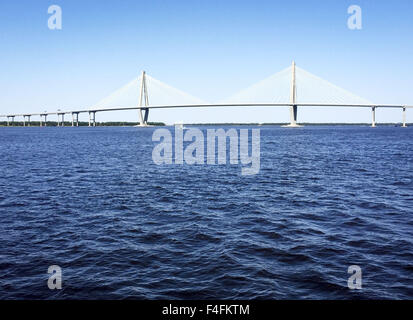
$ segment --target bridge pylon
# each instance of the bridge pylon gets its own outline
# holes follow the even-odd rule
[[[142,71],[141,80],[140,92],[139,103],[139,107],[144,107],[138,109],[139,115],[139,126],[147,126],[148,124],[149,108],[143,108],[149,106],[148,90],[147,89],[146,75],[145,71]],[[141,112],[144,111],[144,114]]]
[[[284,126],[287,127],[300,127],[302,126],[297,124],[297,119],[298,107],[296,103],[296,94],[297,90],[296,83],[296,65],[294,60],[292,64],[291,87],[290,85],[290,124]]]

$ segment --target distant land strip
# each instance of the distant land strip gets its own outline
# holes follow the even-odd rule
[[[135,126],[139,125],[139,122],[96,122],[96,126]],[[15,121],[12,126],[11,124],[8,126],[23,127],[25,122],[21,121]],[[148,122],[149,127],[150,126],[164,126],[166,125],[162,122]],[[47,127],[57,127],[58,125],[57,121],[47,121]],[[31,121],[30,123],[30,127],[40,127],[40,121]],[[65,127],[72,127],[72,122],[70,121],[65,121],[64,124]],[[79,121],[79,126],[89,126],[89,122],[83,122]],[[4,122],[0,122],[0,126],[8,127],[7,126],[7,121],[2,121]],[[43,127],[44,125],[44,120],[42,123]],[[27,122],[26,123],[26,127],[28,127]],[[60,121],[60,126],[62,126],[61,123]]]
[[[289,124],[285,122],[280,123],[184,123],[184,125],[189,126],[283,126]],[[303,122],[299,125],[308,126],[371,126],[371,123],[307,123]],[[139,125],[139,122],[96,122],[96,126],[126,126],[130,127]],[[385,126],[401,126],[403,123],[376,123],[376,125]],[[149,122],[147,126],[166,126],[166,124],[162,122]],[[15,121],[12,126],[11,124],[8,126],[20,127],[24,127],[23,121]],[[40,121],[30,121],[30,127],[40,127]],[[47,127],[57,127],[57,121],[47,121]],[[65,121],[64,124],[65,127],[72,127],[71,121]],[[79,126],[89,126],[89,122],[79,122]],[[0,122],[0,127],[7,127],[7,121]],[[407,123],[406,126],[412,126],[413,123]],[[25,127],[28,127],[27,122]],[[44,127],[44,121],[43,124]]]

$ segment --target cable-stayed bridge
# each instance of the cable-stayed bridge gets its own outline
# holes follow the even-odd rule
[[[137,110],[138,112],[140,126],[148,126],[149,110],[176,108],[253,107],[290,107],[290,122],[288,127],[300,127],[297,121],[298,107],[354,107],[371,108],[372,114],[372,126],[376,127],[376,119],[375,114],[377,108],[397,108],[402,110],[402,125],[406,128],[406,109],[413,106],[401,105],[376,104],[358,96],[310,73],[296,66],[294,61],[291,66],[251,86],[220,102],[211,104],[170,86],[142,72],[142,74],[91,107],[83,109],[62,111],[12,114],[0,115],[0,118],[7,118],[7,124],[12,126],[16,117],[23,117],[23,126],[30,125],[31,117],[40,117],[40,126],[47,125],[47,116],[57,116],[57,124],[64,126],[64,115],[71,115],[72,126],[79,126],[79,114],[84,113],[89,114],[89,126],[96,126],[96,113],[110,111]]]

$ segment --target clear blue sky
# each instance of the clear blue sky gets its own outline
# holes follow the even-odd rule
[[[289,66],[293,58],[299,66],[352,92],[378,103],[413,104],[413,1],[356,0],[352,1],[275,1],[221,1],[178,1],[128,1],[84,1],[2,0],[0,4],[0,113],[47,111],[92,105],[136,76],[144,69],[155,78],[207,101],[221,100],[258,81]],[[300,113],[302,121],[341,121],[343,114],[348,121],[370,121],[370,112],[343,111],[323,113],[316,109]],[[47,28],[48,7],[53,4],[61,5],[63,12],[63,30],[52,31]],[[347,8],[354,3],[362,8],[363,30],[349,30],[347,26]],[[262,115],[262,122],[288,121],[288,112],[279,113],[267,110]],[[401,121],[400,112],[378,111],[378,121]],[[136,121],[132,112],[119,116],[99,115],[98,121],[123,118]],[[413,110],[408,113],[408,120],[413,122]],[[227,111],[225,121],[231,116]],[[212,112],[219,116],[219,109]]]

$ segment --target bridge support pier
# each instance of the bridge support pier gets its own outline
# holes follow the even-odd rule
[[[140,126],[147,126],[148,124],[147,125],[149,114],[149,108],[142,108],[144,109],[139,109]],[[144,111],[144,114],[142,114],[142,111]]]
[[[76,127],[80,126],[79,125],[78,119],[79,115],[79,113],[77,112],[72,112],[72,127],[75,126],[75,122],[76,123]],[[75,119],[76,117],[76,121]]]
[[[376,117],[375,115],[376,107],[372,107],[372,123],[371,127],[376,127]]]
[[[25,115],[24,118],[24,127],[25,125],[25,120],[27,116],[28,123],[28,127],[30,127],[30,122],[31,116],[29,115]]]
[[[402,111],[403,113],[403,122],[402,127],[407,127],[406,122],[406,107],[403,107]]]
[[[297,105],[294,105],[290,107],[290,127],[294,127],[297,126],[297,113],[298,109]]]
[[[95,128],[96,124],[95,117],[96,111],[90,111],[89,114],[89,127],[93,125]]]
[[[302,127],[302,125],[297,124],[297,119],[298,109],[297,105],[292,105],[294,106],[290,106],[290,123],[287,125],[282,126],[285,127],[290,127],[295,128],[293,127],[299,128],[297,127]]]
[[[14,126],[14,116],[8,116],[7,119],[7,126],[10,126],[10,118],[11,120],[11,126]]]
[[[143,126],[144,124],[142,109],[138,109],[139,119],[139,126]]]
[[[57,116],[57,126],[60,127],[60,126],[63,127],[65,126],[65,114],[63,113],[58,113]],[[60,117],[62,117],[62,122],[60,122]]]
[[[148,109],[143,109],[145,110],[144,117],[144,121],[145,125],[147,125],[149,114],[149,109],[147,108]]]

